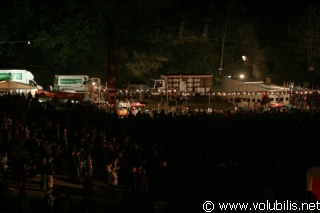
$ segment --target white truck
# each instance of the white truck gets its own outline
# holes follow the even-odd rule
[[[68,92],[72,92],[76,93],[81,92],[79,93],[87,92],[88,90],[88,86],[87,84],[90,76],[81,74],[77,75],[55,75],[54,80],[54,85],[53,90],[57,91]]]
[[[21,83],[33,85],[39,89],[43,89],[43,87],[37,84],[35,80],[34,81],[34,76],[30,71],[24,70],[17,70],[11,69],[13,70],[0,70],[0,80],[6,80],[13,81]]]
[[[182,92],[189,93],[193,92],[196,93],[200,93],[211,92],[213,83],[213,75],[203,74],[170,74],[168,75],[161,75],[161,79],[153,79],[149,80],[148,85],[149,92],[153,95],[158,95],[167,91],[170,93],[175,92]]]

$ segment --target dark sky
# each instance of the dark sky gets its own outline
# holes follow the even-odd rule
[[[290,24],[294,23],[305,11],[310,5],[320,6],[320,1],[310,0],[303,1],[303,0],[284,1],[266,0],[242,0],[243,4],[247,7],[247,11],[245,14],[248,19],[252,19],[255,23],[256,31],[260,39],[262,45],[275,44],[280,41],[285,40],[287,35]]]

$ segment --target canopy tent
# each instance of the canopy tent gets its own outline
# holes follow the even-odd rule
[[[316,167],[312,167],[307,169],[307,191],[311,191],[316,197],[319,202],[320,200],[320,166]]]
[[[0,91],[11,92],[13,91],[19,94],[21,93],[25,93],[26,94],[30,92],[33,96],[34,95],[38,92],[38,88],[35,86],[18,82],[7,80],[3,80],[5,81],[0,81]]]
[[[6,80],[4,81],[0,81],[0,90],[23,90],[27,89],[31,90],[32,89],[36,89],[37,91],[37,87],[32,85],[22,83]]]

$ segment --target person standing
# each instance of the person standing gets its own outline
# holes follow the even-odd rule
[[[81,202],[82,204],[88,201],[90,203],[94,202],[93,201],[93,184],[92,179],[88,176],[87,176],[84,181],[83,184],[83,193],[84,191],[82,202]]]
[[[62,142],[61,146],[63,154],[64,157],[68,156],[69,152],[69,151],[73,151],[71,150],[69,150],[69,143],[68,132],[66,128],[63,131],[63,133],[61,139],[61,144]]]
[[[45,158],[43,158],[41,164],[40,162],[38,169],[40,170],[38,170],[40,174],[40,188],[42,191],[46,190],[47,183],[46,174],[46,167],[47,159]]]
[[[114,199],[115,199],[116,192],[117,190],[118,180],[118,176],[116,172],[116,168],[113,167],[111,170],[111,176],[112,180],[111,189],[111,198]]]
[[[4,152],[1,158],[0,163],[1,167],[0,169],[1,169],[0,173],[3,178],[7,178],[8,164],[8,153],[6,152]]]
[[[52,189],[47,188],[47,191],[46,191],[44,199],[45,199],[45,212],[49,213],[53,213],[54,211],[54,206],[55,198],[52,193]]]
[[[46,185],[47,190],[51,190],[52,192],[53,188],[53,181],[54,171],[53,158],[54,157],[50,156],[47,158],[47,162],[45,167],[46,177],[46,182],[47,180],[46,184],[47,186]]]
[[[93,169],[92,160],[90,155],[87,156],[86,164],[85,169],[86,167],[86,176],[90,178],[92,177]]]
[[[29,208],[28,203],[29,203],[27,198],[26,189],[26,184],[25,180],[21,180],[19,183],[18,188],[18,203],[16,203],[17,206],[19,210],[19,212],[27,212],[28,206]]]
[[[111,196],[112,180],[112,173],[110,165],[108,164],[106,167],[106,181],[105,179],[106,185],[106,193],[107,197],[110,197]]]
[[[75,181],[77,172],[76,165],[76,152],[77,151],[73,150],[69,153],[69,180],[71,181]]]
[[[75,180],[78,184],[80,182],[81,172],[81,165],[80,161],[81,163],[80,156],[80,150],[76,151],[76,153],[74,157],[74,162],[76,171],[76,175]]]
[[[119,162],[118,158],[115,158],[113,165],[113,169],[114,167],[117,174],[118,172],[118,171],[120,168],[118,164]]]
[[[130,197],[131,201],[135,200],[135,199],[137,195],[137,174],[136,170],[137,170],[135,166],[133,166],[130,173],[128,182],[129,180],[130,193]]]
[[[148,177],[146,171],[146,169],[144,168],[142,168],[141,181],[141,196],[142,194],[143,198],[146,198],[148,194]]]
[[[83,147],[82,146],[79,150],[79,155],[80,167],[79,169],[80,177],[84,177],[86,170],[85,168],[86,164],[86,154]]]

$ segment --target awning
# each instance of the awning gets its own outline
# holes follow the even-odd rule
[[[4,81],[0,81],[0,90],[11,90],[28,89],[37,89],[37,87],[29,84],[26,84],[13,81],[5,80]]]

